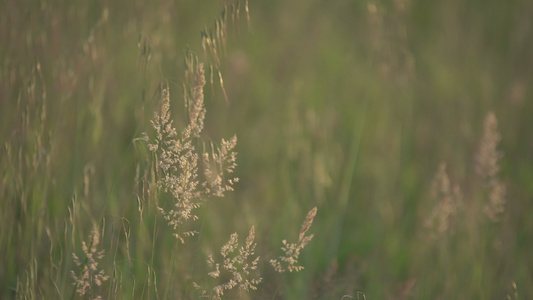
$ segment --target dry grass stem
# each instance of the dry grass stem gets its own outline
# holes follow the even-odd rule
[[[497,149],[498,144],[501,140],[501,136],[498,130],[497,120],[494,113],[490,112],[485,119],[483,130],[484,130],[482,139],[479,144],[478,151],[475,158],[476,164],[475,168],[476,172],[485,182],[487,184],[494,180],[499,172],[499,161],[502,155]]]
[[[301,271],[305,267],[298,265],[298,261],[300,252],[311,240],[315,236],[312,234],[307,236],[305,235],[308,230],[312,224],[317,212],[317,208],[315,207],[311,210],[310,210],[305,220],[302,225],[300,232],[298,241],[295,243],[289,243],[285,240],[282,241],[283,245],[281,248],[285,255],[279,256],[279,259],[271,259],[270,262],[271,264],[277,272],[282,273],[288,270],[290,272],[296,272]]]
[[[483,136],[480,142],[476,156],[476,171],[478,175],[483,180],[484,188],[487,189],[489,202],[482,208],[485,213],[492,222],[498,222],[505,210],[506,196],[506,186],[500,180],[498,175],[500,170],[499,162],[503,155],[497,148],[501,138],[498,128],[497,120],[494,113],[490,112],[485,119]]]
[[[449,230],[458,211],[458,210],[462,205],[462,194],[458,185],[451,185],[446,169],[446,163],[441,163],[432,183],[431,190],[431,197],[436,203],[434,208],[425,222],[425,227],[429,229],[433,238],[443,234]]]
[[[174,236],[184,244],[184,238],[197,234],[196,230],[181,230],[185,222],[189,220],[198,220],[197,216],[193,211],[200,206],[205,197],[211,196],[222,197],[226,191],[233,191],[232,185],[239,180],[235,178],[226,178],[226,174],[233,173],[236,166],[236,154],[233,150],[237,142],[236,135],[228,141],[222,139],[220,147],[212,146],[213,150],[211,154],[207,152],[201,153],[195,147],[200,141],[200,135],[204,127],[204,121],[206,113],[203,90],[206,82],[202,63],[197,63],[197,59],[189,54],[186,59],[185,90],[185,104],[188,109],[188,124],[180,133],[174,128],[170,110],[170,94],[168,88],[162,90],[160,105],[151,122],[155,132],[155,137],[151,141],[147,134],[143,133],[143,139],[147,141],[149,150],[155,154],[158,168],[162,173],[158,181],[159,188],[170,194],[174,200],[174,204],[171,209],[157,208],[174,231]],[[203,172],[200,172],[199,159],[201,155],[203,166]]]
[[[502,182],[497,182],[490,187],[489,196],[489,203],[484,206],[483,210],[488,217],[492,222],[497,222],[501,220],[502,215],[505,211],[506,195],[506,187]]]
[[[256,290],[258,285],[262,280],[257,273],[252,275],[252,271],[256,271],[258,262],[260,258],[259,256],[254,258],[256,245],[255,241],[255,230],[253,225],[245,242],[244,246],[239,247],[238,238],[238,233],[233,233],[227,243],[222,246],[220,252],[223,260],[222,264],[216,263],[212,255],[208,256],[207,262],[212,271],[207,274],[212,278],[227,277],[231,279],[212,288],[212,299],[221,299],[225,292],[236,287],[244,291]],[[203,295],[208,295],[207,291],[196,283],[192,283],[196,289],[201,290]],[[239,249],[238,255],[234,252]]]
[[[80,268],[79,272],[71,271],[71,275],[74,280],[74,284],[76,288],[76,292],[81,296],[88,294],[95,299],[101,299],[101,296],[94,296],[94,285],[100,287],[104,281],[108,280],[109,276],[105,275],[104,271],[98,269],[98,261],[104,257],[104,250],[98,251],[98,247],[100,240],[100,234],[96,225],[94,225],[89,239],[90,241],[88,246],[85,242],[82,242],[82,248],[85,258],[81,259],[73,252],[74,263]]]

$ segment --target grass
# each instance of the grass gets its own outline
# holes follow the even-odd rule
[[[533,116],[530,87],[532,79],[530,4],[526,1],[483,1],[430,3],[426,1],[387,1],[322,3],[311,1],[190,2],[154,1],[72,3],[23,1],[6,1],[0,5],[0,263],[0,299],[95,299],[191,299],[200,297],[246,299],[531,299],[532,205],[531,137],[529,121]]]

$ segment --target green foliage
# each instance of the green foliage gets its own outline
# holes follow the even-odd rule
[[[237,275],[233,269],[213,279],[206,257],[217,252],[236,231],[242,241],[228,257],[242,262],[261,257],[249,288],[258,290],[229,292],[227,298],[256,299],[532,299],[533,207],[528,201],[533,196],[532,142],[529,120],[533,120],[531,4],[527,1],[425,1],[417,0],[371,1],[255,1],[226,4],[214,1],[86,1],[7,1],[0,6],[0,298],[74,298],[78,297],[191,299],[202,294],[192,285],[221,286]],[[220,199],[194,199],[196,220],[183,230],[196,233],[182,244],[157,208],[174,203],[173,193],[161,189],[161,168],[141,132],[150,134],[153,112],[160,108],[163,88],[171,90],[169,111],[178,133],[189,124],[197,63],[205,63],[205,120],[190,147],[198,153],[218,154],[222,138],[238,137],[236,166],[231,178],[240,178]],[[315,238],[300,252],[298,234],[307,212],[316,205],[318,212],[310,230]],[[278,274],[268,259],[292,258],[297,251],[302,272]],[[82,296],[75,290],[88,283],[91,290]],[[97,264],[98,272],[85,267]],[[243,256],[239,247],[251,253]]]

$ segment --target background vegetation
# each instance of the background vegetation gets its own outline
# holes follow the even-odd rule
[[[207,117],[202,137],[208,142],[237,135],[236,190],[199,208],[198,234],[181,246],[158,213],[153,199],[166,200],[150,187],[150,155],[145,143],[134,140],[150,129],[149,121],[159,104],[161,83],[169,83],[174,124],[180,128],[187,124],[182,98],[185,48],[211,64],[213,59],[202,56],[201,28],[214,28],[226,2],[220,1],[7,1],[0,5],[0,298],[78,298],[71,273],[79,267],[71,253],[83,256],[82,242],[105,251],[97,266],[109,277],[91,291],[89,297],[176,299],[197,297],[191,283],[207,278],[206,254],[218,252],[234,231],[243,240],[254,225],[258,256],[275,257],[283,239],[294,240],[309,209],[319,207],[311,232],[316,236],[301,253],[302,272],[278,274],[267,264],[258,266],[263,280],[256,291],[240,294],[241,299],[338,299],[355,298],[390,299],[533,299],[533,204],[533,134],[531,130],[533,67],[533,1],[436,1],[412,0],[372,1],[249,1],[251,28],[247,23],[244,3],[240,3],[240,19],[232,20],[220,66],[228,101],[217,83],[205,85]],[[496,169],[489,178],[479,171],[481,144],[492,136],[498,149],[489,160]],[[504,186],[504,211],[494,220],[485,213],[494,186]],[[446,228],[427,222],[436,210]],[[497,120],[497,131],[485,124],[492,112]],[[453,209],[445,209],[442,203],[454,203]],[[94,224],[100,238],[95,244]]]

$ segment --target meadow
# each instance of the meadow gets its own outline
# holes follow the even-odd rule
[[[533,100],[533,2],[524,0],[502,1],[432,1],[416,0],[318,1],[279,0],[265,1],[121,1],[5,0],[0,5],[0,299],[522,299],[533,299]]]

